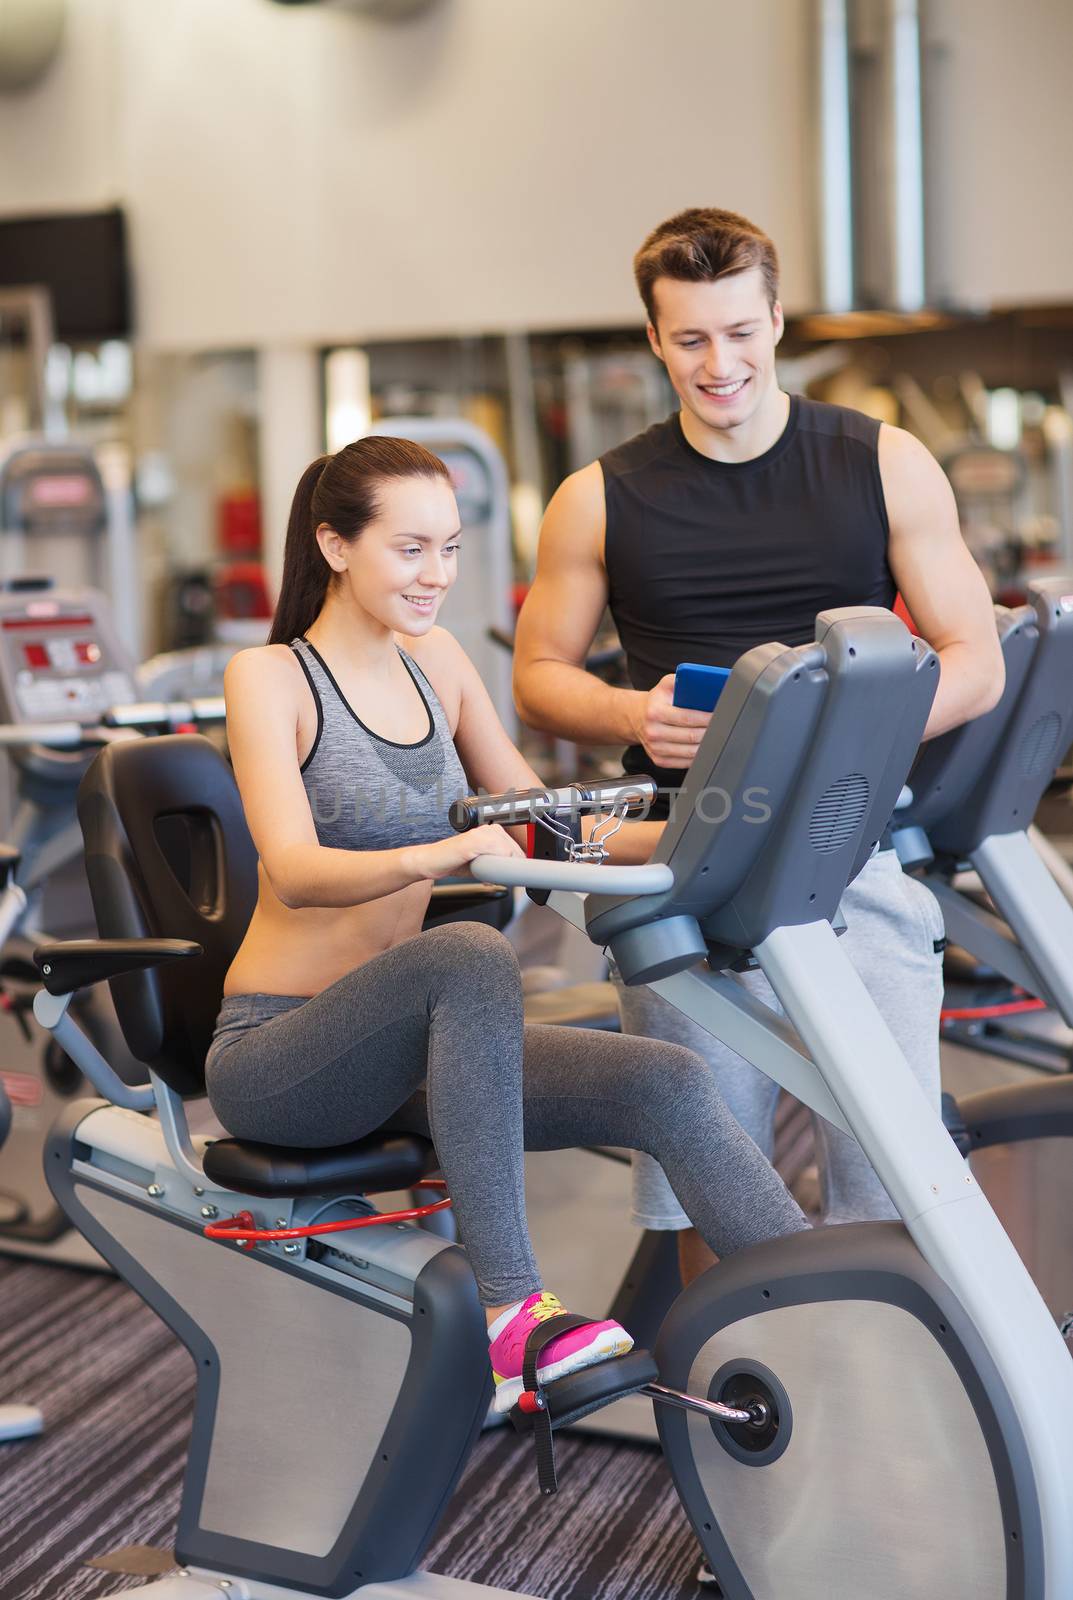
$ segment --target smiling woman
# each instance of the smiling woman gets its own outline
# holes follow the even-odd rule
[[[719,1254],[806,1224],[773,1170],[732,1120],[700,1058],[671,1046],[600,1033],[523,1026],[521,978],[513,949],[501,933],[477,922],[422,929],[434,879],[464,873],[475,856],[521,854],[512,834],[494,823],[455,834],[448,821],[450,801],[477,788],[496,793],[543,786],[509,739],[471,661],[435,616],[456,575],[460,519],[446,465],[417,443],[370,436],[312,463],[298,483],[287,532],[281,602],[270,644],[235,655],[225,677],[229,744],[247,823],[259,855],[257,906],[230,968],[204,1072],[212,1107],[231,1134],[263,1143],[310,1147],[347,1143],[381,1127],[433,1135],[488,1320],[498,1410],[509,1410],[520,1393],[523,1355],[530,1334],[562,1309],[542,1285],[525,1219],[522,1149],[638,1143],[655,1154],[696,1204],[698,1227]],[[544,1348],[537,1371],[547,1380],[624,1354],[632,1342],[617,1321],[566,1326]]]

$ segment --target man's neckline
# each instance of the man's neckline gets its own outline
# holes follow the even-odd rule
[[[677,437],[681,445],[691,456],[713,470],[728,473],[737,473],[755,470],[764,467],[777,458],[789,445],[797,428],[800,410],[800,396],[791,393],[788,397],[789,403],[786,423],[779,435],[767,449],[755,456],[740,460],[725,460],[712,457],[697,449],[689,440],[682,425],[681,412],[676,412],[672,419]]]

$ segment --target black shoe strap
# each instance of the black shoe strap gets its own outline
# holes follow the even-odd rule
[[[571,1313],[563,1312],[548,1318],[533,1329],[527,1338],[523,1358],[522,1382],[524,1390],[535,1396],[538,1408],[532,1413],[533,1431],[537,1463],[538,1482],[542,1495],[550,1496],[557,1491],[557,1480],[552,1419],[546,1396],[537,1379],[538,1358],[541,1352],[557,1338],[569,1331],[591,1325],[594,1319]]]
[[[548,1318],[533,1328],[527,1338],[523,1356],[522,1380],[525,1390],[534,1391],[538,1388],[537,1375],[538,1358],[542,1351],[557,1338],[569,1331],[591,1325],[595,1319],[563,1311]]]

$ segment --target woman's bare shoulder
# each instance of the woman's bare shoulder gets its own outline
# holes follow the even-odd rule
[[[228,679],[245,683],[265,678],[277,683],[301,680],[301,670],[296,654],[288,645],[278,644],[244,647],[229,659],[225,671],[225,685]]]
[[[298,713],[303,702],[303,688],[308,696],[298,658],[288,645],[272,644],[241,649],[229,660],[224,675],[224,692],[230,716],[243,707],[262,709],[267,701],[278,712],[285,704]]]

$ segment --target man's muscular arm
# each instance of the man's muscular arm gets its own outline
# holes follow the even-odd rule
[[[602,469],[596,462],[565,479],[549,503],[541,528],[536,575],[519,616],[515,642],[513,686],[517,710],[526,724],[565,738],[606,743],[634,741],[633,702],[641,696],[606,685],[586,672],[583,666],[607,604],[607,581],[602,559],[605,516]]]
[[[709,716],[672,707],[673,676],[667,676],[649,692],[613,688],[585,671],[584,663],[607,604],[608,589],[604,558],[605,508],[603,474],[597,462],[566,478],[551,500],[542,525],[536,575],[517,622],[513,687],[518,714],[528,725],[579,742],[641,744],[655,762],[669,768],[689,766]]]
[[[982,574],[962,539],[954,495],[945,474],[923,444],[905,431],[884,424],[879,436],[879,462],[890,528],[889,563],[900,592],[917,629],[940,656],[940,682],[924,736],[931,738],[990,710],[1001,696],[1005,677],[991,598]]]

